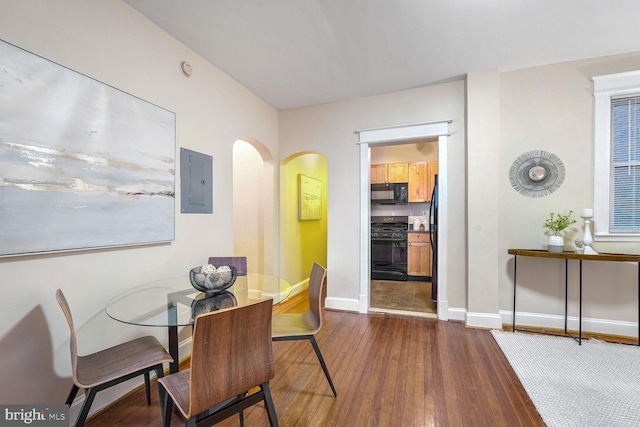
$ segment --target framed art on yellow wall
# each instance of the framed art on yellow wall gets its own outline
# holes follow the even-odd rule
[[[322,205],[321,201],[322,191],[322,181],[300,174],[298,176],[299,198],[299,221],[312,220],[318,220],[322,219]]]

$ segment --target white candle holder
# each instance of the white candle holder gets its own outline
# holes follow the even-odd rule
[[[584,254],[598,254],[591,247],[593,240],[590,229],[591,220],[593,216],[590,209],[589,210],[585,209],[583,213],[582,217],[584,221],[584,233],[582,238],[584,245]]]

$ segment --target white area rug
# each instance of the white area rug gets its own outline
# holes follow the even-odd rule
[[[605,427],[640,426],[640,347],[631,345],[615,344],[594,340],[582,340],[581,346],[571,338],[496,331],[491,332],[513,368],[547,426]]]

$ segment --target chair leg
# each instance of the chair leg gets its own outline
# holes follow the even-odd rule
[[[157,366],[155,369],[157,379],[163,378],[164,374],[164,373],[162,365]],[[162,387],[159,381],[157,381],[158,391],[158,393],[160,404],[162,404],[162,392],[161,387]]]
[[[244,418],[243,409],[240,409],[238,413],[239,417],[240,425],[240,427],[244,427]],[[247,394],[246,392],[237,396],[238,401],[239,401],[245,398]]]
[[[170,427],[173,408],[173,401],[169,395],[164,389],[160,383],[158,383],[160,400],[160,404],[162,413],[163,421],[163,427]]]
[[[75,425],[77,427],[82,427],[88,415],[89,411],[94,399],[97,392],[96,388],[85,389],[85,400],[83,404]]]
[[[150,406],[151,402],[150,389],[150,380],[149,371],[148,371],[143,374],[144,377],[145,387],[146,396],[147,406]]]
[[[71,405],[76,396],[78,391],[79,391],[79,387],[74,383],[71,389],[65,402],[66,405]]]
[[[337,397],[337,393],[335,388],[326,365],[323,358],[320,350],[314,336],[312,334],[309,339],[313,347],[323,370],[335,397]]]
[[[264,394],[264,399],[268,417],[270,422],[271,427],[278,427],[278,421],[272,397],[270,391],[269,383],[267,382],[263,384],[262,383],[261,388]]]

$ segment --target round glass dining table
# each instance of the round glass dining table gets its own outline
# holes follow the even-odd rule
[[[106,312],[112,319],[133,325],[157,327],[166,327],[168,331],[169,352],[175,361],[170,364],[170,373],[178,372],[179,363],[178,344],[178,327],[193,325],[198,314],[236,306],[240,306],[266,298],[272,298],[275,305],[283,301],[291,294],[291,285],[277,276],[249,272],[245,275],[238,275],[233,285],[224,291],[210,295],[193,288],[188,275],[163,279],[143,284],[115,296],[106,306]]]

